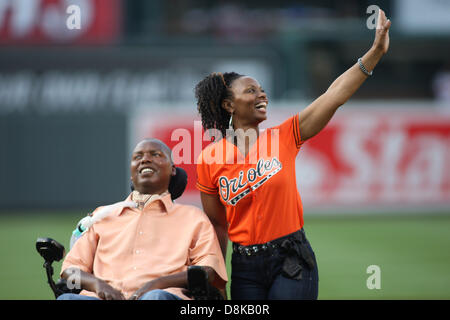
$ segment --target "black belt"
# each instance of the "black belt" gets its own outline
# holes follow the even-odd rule
[[[233,251],[242,255],[250,256],[266,252],[273,249],[279,249],[285,256],[282,267],[282,274],[289,278],[298,280],[302,279],[302,274],[303,266],[306,266],[309,270],[315,268],[316,263],[314,255],[310,250],[303,228],[302,229],[283,237],[270,241],[266,243],[247,246],[243,246],[233,242]]]
[[[282,237],[273,240],[262,244],[258,244],[246,246],[241,245],[237,243],[233,243],[233,252],[238,253],[244,255],[250,256],[266,252],[270,250],[276,249],[281,247],[281,245],[286,239],[294,237],[302,240],[306,239],[305,234],[303,229],[300,230]]]

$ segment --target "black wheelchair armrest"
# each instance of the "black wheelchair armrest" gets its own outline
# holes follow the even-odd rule
[[[83,290],[81,289],[69,289],[67,285],[67,283],[65,279],[60,278],[56,283],[55,285],[57,289],[57,293],[55,293],[55,297],[58,298],[60,294],[69,293],[78,294]]]
[[[188,266],[188,289],[194,300],[224,300],[224,298],[218,289],[209,283],[208,274],[204,268],[200,266]]]

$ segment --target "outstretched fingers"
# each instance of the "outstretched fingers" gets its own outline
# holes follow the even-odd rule
[[[388,31],[391,25],[391,21],[386,17],[385,12],[381,9],[379,9],[379,13],[378,18],[376,30],[382,30],[386,32]]]

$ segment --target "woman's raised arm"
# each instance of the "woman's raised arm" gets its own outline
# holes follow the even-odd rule
[[[299,127],[302,141],[304,141],[314,136],[322,130],[330,120],[338,108],[346,102],[358,89],[367,78],[369,76],[366,72],[370,74],[383,55],[388,51],[389,45],[389,29],[392,23],[386,17],[384,11],[380,10],[373,45],[363,57],[334,81],[324,94],[323,94],[303,110],[299,113]]]

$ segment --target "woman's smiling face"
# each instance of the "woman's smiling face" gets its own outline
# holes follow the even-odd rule
[[[224,100],[223,106],[227,111],[233,114],[233,122],[235,129],[239,127],[244,127],[257,125],[261,122],[267,119],[267,108],[268,102],[267,95],[256,80],[250,77],[244,76],[233,81],[230,89],[233,94],[233,98]]]

